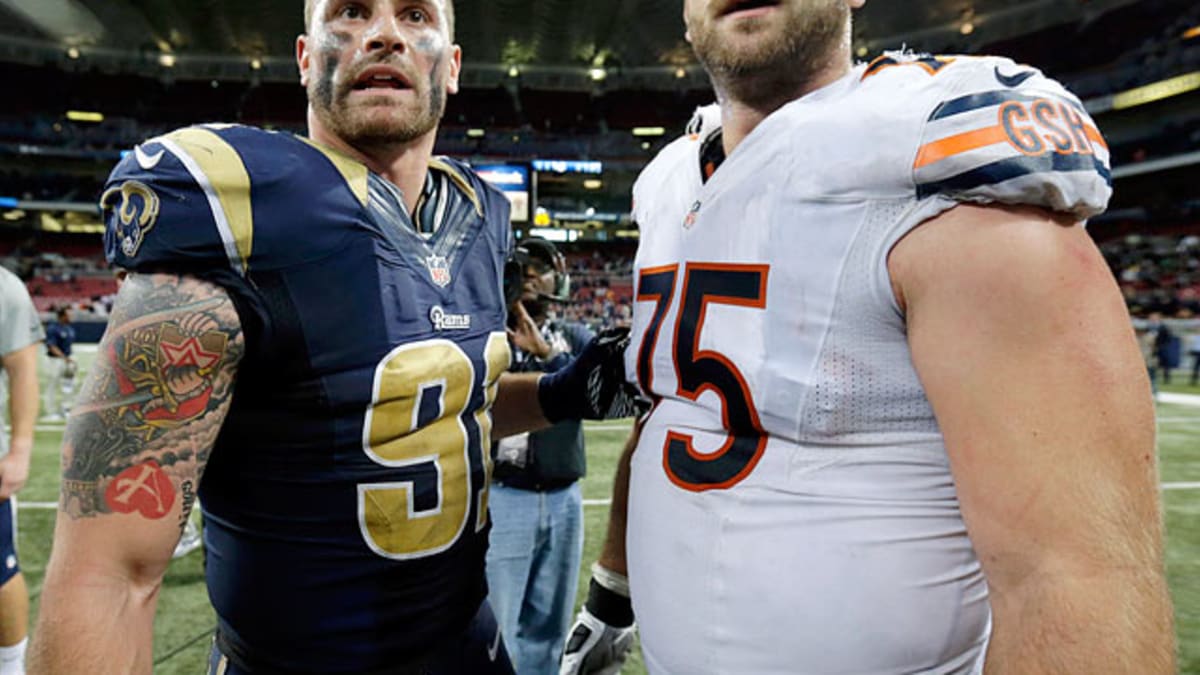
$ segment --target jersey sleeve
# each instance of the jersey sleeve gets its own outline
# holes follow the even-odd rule
[[[119,163],[109,177],[99,204],[105,221],[105,251],[109,264],[134,271],[193,272],[197,270],[225,269],[244,275],[249,259],[253,225],[249,175],[238,151],[211,128],[191,126],[140,144]]]
[[[939,195],[960,202],[991,203],[1039,206],[1086,219],[1103,212],[1112,193],[1109,150],[1104,138],[1078,98],[1038,70],[1007,59],[960,57],[937,79],[930,112],[925,122],[912,168],[918,199]]]
[[[44,339],[44,331],[37,311],[24,284],[14,275],[5,272],[0,279],[0,356],[10,354]]]

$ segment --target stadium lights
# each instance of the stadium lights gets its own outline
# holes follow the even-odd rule
[[[86,122],[99,123],[104,120],[104,115],[98,112],[70,110],[66,112],[66,118],[71,121],[80,122]]]
[[[106,228],[105,225],[97,223],[69,223],[64,226],[67,233],[90,234],[103,234]]]
[[[480,128],[471,128],[467,130],[466,134],[468,138],[480,138],[484,137],[486,133],[484,129]]]
[[[80,51],[77,47],[71,46],[73,47],[68,48],[66,53],[69,58],[73,60],[79,59],[81,55]]]
[[[633,135],[637,137],[659,137],[665,135],[666,131],[664,127],[635,127],[632,131]]]
[[[1183,94],[1200,89],[1200,70],[1194,72],[1136,88],[1114,95],[1112,99],[1112,110],[1120,110],[1142,105]]]
[[[592,67],[589,71],[589,75],[592,80],[596,82],[600,82],[606,79],[607,75],[607,71],[605,68],[597,66],[598,67]]]
[[[678,67],[675,71],[675,77],[678,79],[682,79],[686,78],[687,74],[686,69],[682,67]]]
[[[512,65],[509,69],[507,74],[511,78],[517,78],[520,76],[521,72],[518,66]]]
[[[585,179],[583,182],[583,187],[587,190],[598,190],[602,189],[603,185],[603,181],[598,179]]]
[[[975,25],[972,21],[968,20],[963,22],[960,27],[960,33],[965,36],[973,33],[975,29]]]
[[[263,64],[260,58],[253,58],[249,64],[251,69],[256,71],[261,70]]]
[[[167,53],[163,53],[159,55],[158,60],[159,64],[165,68],[171,68],[175,66],[177,59],[173,54]]]

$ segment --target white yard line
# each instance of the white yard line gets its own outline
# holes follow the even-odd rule
[[[1189,406],[1200,407],[1200,395],[1165,392],[1161,392],[1157,394],[1156,400],[1161,403],[1167,403],[1185,405]]]
[[[605,431],[628,431],[632,429],[632,420],[625,422],[616,422],[588,423],[584,425],[586,430]]]

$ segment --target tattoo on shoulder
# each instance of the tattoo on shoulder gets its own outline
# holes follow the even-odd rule
[[[166,517],[180,498],[185,520],[194,501],[194,491],[231,400],[235,369],[245,349],[237,313],[225,292],[212,284],[174,275],[130,275],[122,286],[105,335],[67,427],[63,450],[62,508],[74,518],[110,513],[137,513],[152,520]]]

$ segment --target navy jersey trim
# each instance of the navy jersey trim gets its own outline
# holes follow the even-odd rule
[[[1048,94],[1032,96],[1010,91],[997,90],[973,94],[946,101],[936,108],[928,120],[933,121],[1013,101],[1029,103],[1048,98],[1064,102],[1083,114],[1087,114],[1086,110],[1076,102],[1058,95]]]
[[[1104,178],[1107,184],[1111,187],[1112,180],[1111,171],[1093,156],[1087,155],[1055,153],[1038,157],[1019,157],[1002,160],[965,172],[944,180],[917,185],[918,198],[923,199],[939,194],[953,194],[967,192],[976,188],[1000,183],[1026,175],[1080,171],[1095,172]]]

